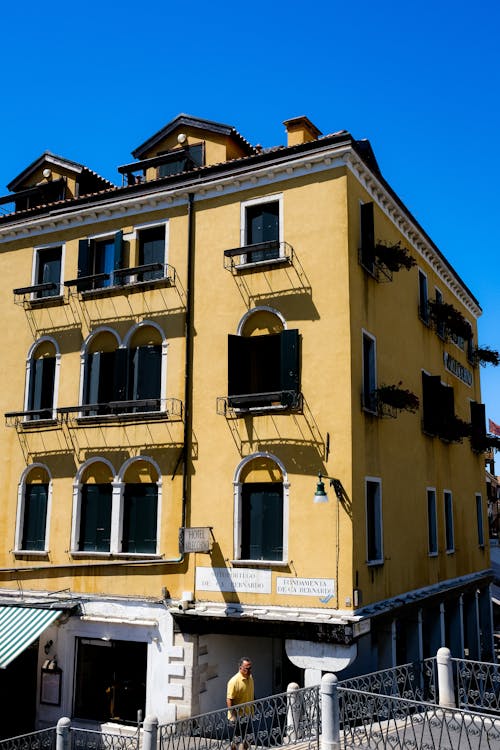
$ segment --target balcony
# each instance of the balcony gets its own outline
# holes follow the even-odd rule
[[[46,282],[29,286],[13,289],[14,303],[24,307],[32,307],[63,304],[64,298],[61,285],[55,282]]]
[[[123,269],[117,269],[109,273],[102,273],[81,277],[63,282],[65,287],[75,289],[76,293],[81,293],[84,299],[95,296],[126,291],[137,291],[164,286],[175,286],[176,270],[170,265],[157,262]]]
[[[224,268],[234,274],[244,271],[252,270],[276,266],[291,265],[293,260],[293,247],[286,242],[281,242],[277,240],[263,242],[230,249],[224,251]]]
[[[259,414],[277,411],[300,411],[302,408],[302,393],[292,390],[279,390],[279,391],[245,394],[240,394],[217,398],[217,414],[224,416],[243,414]]]
[[[57,417],[60,422],[82,424],[124,421],[156,421],[160,420],[179,421],[183,416],[183,404],[179,399],[173,398],[165,399],[154,398],[147,399],[124,401],[114,401],[105,403],[87,404],[57,408]]]
[[[43,428],[52,426],[57,424],[55,417],[54,409],[49,408],[44,408],[46,409],[9,412],[5,413],[5,422],[7,427],[37,428]]]

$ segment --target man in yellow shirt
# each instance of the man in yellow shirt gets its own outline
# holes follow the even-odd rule
[[[251,673],[252,667],[252,663],[250,659],[246,657],[242,657],[239,661],[239,671],[227,682],[227,696],[228,718],[230,722],[235,722],[238,716],[248,718],[253,714],[253,706],[246,706],[238,711],[234,707],[254,700],[254,684],[253,677]]]

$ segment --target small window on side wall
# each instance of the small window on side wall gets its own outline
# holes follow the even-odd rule
[[[365,483],[366,503],[366,521],[367,543],[367,563],[374,565],[383,563],[383,538],[382,515],[381,481],[376,479],[367,479]]]
[[[437,517],[436,491],[433,489],[427,489],[427,508],[428,530],[428,553],[431,557],[437,555],[438,551]]]
[[[364,409],[373,413],[377,412],[376,393],[376,342],[374,337],[364,332],[362,342],[362,363],[363,371],[362,394],[362,404]]]
[[[478,544],[481,548],[485,546],[484,527],[483,506],[481,494],[477,493],[475,496],[476,506],[477,533],[478,535]]]
[[[427,277],[423,271],[419,270],[418,274],[419,290],[419,307],[418,309],[420,318],[424,323],[429,324],[429,315],[428,294],[428,290]]]
[[[454,533],[453,504],[452,497],[452,493],[448,491],[444,491],[444,506],[445,530],[446,552],[451,553],[455,552]]]

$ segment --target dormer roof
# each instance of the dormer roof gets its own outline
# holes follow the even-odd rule
[[[66,159],[49,151],[45,151],[35,160],[29,165],[7,185],[7,189],[12,192],[17,192],[32,186],[29,179],[39,172],[42,168],[53,168],[56,170],[62,170],[74,174],[75,178],[80,175],[84,175],[87,182],[92,182],[93,189],[98,190],[114,187],[113,183],[78,162]]]
[[[235,141],[245,155],[250,155],[256,153],[256,149],[232,126],[184,114],[180,114],[160,130],[135,149],[132,153],[132,156],[137,159],[143,159],[154,149],[156,145],[162,142],[180,128],[193,129],[200,131],[206,131],[207,135],[211,133],[221,136],[226,136]]]

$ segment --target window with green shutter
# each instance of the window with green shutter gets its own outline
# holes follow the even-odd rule
[[[34,420],[51,418],[54,404],[54,389],[56,357],[39,357],[32,360],[30,364],[29,377],[29,388],[27,410],[35,413],[30,415],[29,418]]]
[[[242,487],[242,515],[241,538],[241,558],[252,560],[283,560],[283,486],[279,483],[245,483]]]
[[[228,340],[228,399],[230,407],[247,408],[277,404],[284,406],[293,406],[297,403],[300,390],[299,349],[299,337],[297,329],[283,331],[277,334],[248,337],[229,335]]]
[[[125,485],[123,504],[123,519],[122,552],[155,554],[157,550],[157,483],[129,483]]]
[[[25,485],[24,500],[23,531],[22,535],[21,548],[24,550],[37,551],[41,551],[45,550],[45,541],[47,516],[48,484],[29,484]]]
[[[104,484],[84,484],[81,493],[80,528],[78,551],[87,551],[108,552],[110,548],[112,499],[112,487],[110,483]]]

